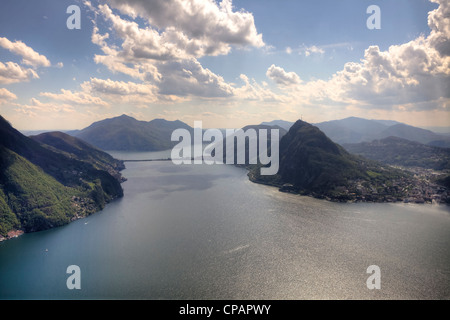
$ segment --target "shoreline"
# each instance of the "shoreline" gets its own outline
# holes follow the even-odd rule
[[[121,196],[112,197],[112,198],[106,201],[104,206],[97,210],[90,210],[93,208],[89,208],[90,203],[80,202],[89,198],[82,198],[76,195],[72,195],[71,202],[72,206],[76,206],[78,210],[72,218],[68,222],[61,225],[51,227],[47,229],[33,231],[29,232],[25,232],[24,230],[16,229],[8,231],[7,235],[5,236],[0,235],[0,243],[4,241],[10,240],[18,237],[24,234],[38,232],[52,229],[64,226],[69,224],[75,221],[86,218],[92,215],[102,211],[106,206],[114,201],[123,197],[123,193]],[[125,166],[118,171],[119,177],[115,177],[119,182],[121,184],[128,180],[122,176],[120,172],[126,169]],[[86,214],[79,214],[83,212]]]
[[[0,236],[0,242],[6,241],[11,239],[16,238],[24,234],[25,232],[22,230],[12,230],[8,232],[6,237],[2,236]]]
[[[279,192],[292,194],[301,196],[310,197],[321,200],[338,203],[404,203],[434,205],[445,205],[450,206],[450,203],[442,201],[437,202],[434,198],[430,201],[420,200],[419,201],[409,196],[398,198],[386,195],[381,196],[379,195],[371,199],[362,198],[358,199],[356,195],[351,195],[343,194],[342,197],[334,197],[326,195],[314,193],[315,192],[301,192],[295,189],[294,185],[286,184],[281,185],[279,184],[269,183],[256,179],[247,166],[235,165],[236,167],[240,167],[247,170],[247,177],[250,182],[270,187],[277,188]],[[6,236],[0,236],[0,242],[1,242],[16,238],[28,232],[21,230],[15,229],[9,231]],[[104,208],[100,209],[87,215],[77,215],[70,220],[67,224],[87,217],[103,210]],[[129,162],[153,161],[155,160],[132,160]],[[117,199],[122,197],[118,197],[112,199],[105,204],[107,205]],[[166,161],[169,159],[158,159],[156,161]],[[387,199],[386,197],[391,197]]]
[[[271,187],[277,188],[279,192],[292,194],[296,195],[312,197],[316,199],[325,200],[330,202],[349,203],[406,203],[430,205],[437,204],[450,206],[450,203],[443,201],[436,201],[436,199],[426,200],[423,198],[416,198],[412,196],[395,197],[388,195],[360,195],[362,196],[344,194],[339,197],[335,197],[327,195],[319,194],[312,192],[304,192],[298,191],[292,184],[285,184],[281,185],[277,184],[269,183],[256,179],[249,169],[245,168],[248,170],[247,177],[253,183],[264,185]],[[366,196],[374,197],[367,200]]]
[[[10,240],[18,237],[24,234],[39,232],[53,229],[65,226],[75,221],[84,219],[88,217],[104,210],[108,204],[109,204],[117,200],[122,198],[123,196],[121,197],[116,197],[107,202],[104,207],[87,215],[76,215],[70,219],[71,220],[66,223],[61,225],[55,226],[53,226],[47,229],[40,230],[28,232],[18,229],[11,230],[8,232],[6,237],[0,235],[0,243],[4,241]]]

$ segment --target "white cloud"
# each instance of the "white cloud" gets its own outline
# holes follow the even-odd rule
[[[448,110],[450,98],[450,57],[448,47],[450,34],[449,3],[445,1],[432,0],[441,4],[438,8],[429,13],[429,24],[432,31],[428,37],[421,36],[407,43],[392,46],[382,52],[378,46],[371,46],[365,50],[363,59],[359,62],[347,62],[341,71],[337,72],[328,80],[316,80],[291,86],[285,89],[285,93],[297,101],[301,101],[303,106],[327,107],[332,106],[342,108],[349,108],[389,110]],[[290,83],[281,68],[276,69],[272,66],[267,72],[267,76],[280,84]],[[312,46],[307,49],[312,52],[321,52]]]
[[[105,80],[96,78],[91,78],[90,81],[86,81],[80,86],[86,91],[100,93],[116,95],[128,95],[132,94],[143,95],[153,95],[154,86],[134,83],[132,82],[114,81],[110,79]]]
[[[93,96],[86,92],[73,92],[70,90],[61,89],[61,93],[40,92],[40,95],[54,100],[81,105],[88,105],[105,106],[105,107],[110,105],[98,97]]]
[[[116,99],[143,106],[147,103],[160,102],[169,97],[175,100],[179,97],[187,100],[193,97],[227,97],[216,101],[226,104],[246,106],[263,102],[275,102],[282,109],[293,113],[299,108],[309,109],[313,112],[339,114],[349,112],[365,112],[369,110],[411,111],[418,112],[425,110],[449,110],[450,92],[449,1],[431,0],[440,4],[439,8],[429,13],[428,21],[431,31],[430,36],[421,36],[407,43],[392,46],[383,52],[377,45],[366,49],[361,61],[345,63],[344,68],[326,80],[302,81],[298,74],[272,64],[266,71],[266,76],[278,85],[275,90],[263,82],[259,83],[241,74],[242,86],[226,82],[221,76],[202,66],[199,61],[201,57],[227,54],[234,46],[266,47],[254,26],[253,15],[242,11],[234,12],[230,1],[215,2],[211,0],[200,1],[156,0],[147,1],[133,0],[124,1],[112,0],[111,6],[101,5],[93,10],[110,24],[111,28],[105,32],[94,26],[92,42],[98,45],[104,54],[95,55],[94,62],[105,65],[112,72],[125,74],[142,83],[95,79],[83,83],[83,91],[110,101]],[[350,43],[337,43],[326,45],[311,45],[285,49],[286,54],[294,52],[310,57],[322,55],[336,48],[352,48]],[[144,19],[148,24],[140,24],[127,18],[139,17]]]
[[[359,63],[351,62],[345,64],[344,69],[334,74],[330,80],[325,82],[319,81],[320,85],[316,87],[323,96],[337,102],[358,104],[364,107],[387,109],[403,104],[408,104],[410,108],[428,106],[428,108],[438,108],[440,104],[420,104],[425,101],[434,101],[440,98],[450,98],[450,57],[441,56],[436,48],[432,47],[428,38],[420,37],[412,41],[401,45],[392,46],[386,51],[380,51],[379,46],[372,46],[365,50],[364,58]],[[313,84],[309,84],[303,88],[312,95],[317,95],[317,91],[310,90]]]
[[[136,22],[123,19],[107,5],[99,5],[97,9],[91,7],[106,20],[110,22],[115,33],[122,41],[120,56],[126,57],[126,61],[135,62],[145,60],[168,61],[166,60],[197,58],[208,55],[212,56],[228,54],[233,45],[239,47],[249,46],[260,47],[264,46],[262,35],[257,33],[252,14],[241,11],[233,13],[230,1],[224,1],[218,6],[214,1],[206,0],[197,0],[189,2],[183,1],[163,1],[142,2],[137,1],[121,2],[111,2],[124,13],[135,17],[137,12],[144,18],[148,19],[150,25],[141,29]],[[107,47],[106,40],[110,37],[109,32],[101,36],[95,26],[92,41],[103,48]],[[108,55],[114,54],[114,50],[109,50]],[[161,15],[167,17],[161,20]]]
[[[276,66],[272,64],[268,69],[266,73],[266,76],[278,84],[287,86],[292,85],[300,84],[302,82],[299,76],[294,72],[286,72],[283,68],[279,67]]]
[[[450,32],[450,2],[443,0],[429,0],[432,2],[438,3],[439,7],[435,10],[429,12],[428,17],[428,24],[431,30],[428,40],[430,41],[431,46],[435,48],[441,55],[446,56],[450,56],[450,38],[449,40]]]
[[[22,64],[29,65],[33,67],[38,67],[42,66],[45,67],[49,67],[51,64],[49,60],[45,56],[40,54],[35,51],[30,47],[20,41],[11,42],[11,41],[4,37],[0,37],[0,46],[12,52],[21,56],[22,58]]]
[[[95,20],[92,36],[92,42],[100,47],[104,54],[95,55],[94,62],[105,65],[112,73],[123,73],[136,79],[156,86],[158,96],[201,97],[228,97],[233,95],[233,87],[220,76],[203,67],[197,59],[207,55],[229,54],[232,46],[240,47],[249,46],[260,47],[264,46],[261,35],[256,32],[252,14],[243,11],[233,12],[231,2],[226,0],[219,4],[209,0],[196,0],[191,2],[181,1],[153,1],[147,2],[131,1],[118,3],[113,1],[112,5],[123,13],[134,18],[138,16],[148,20],[149,26],[141,27],[134,21],[127,20],[114,12],[108,5],[100,5],[96,9],[90,3],[86,3],[96,14],[111,23],[111,32],[101,33]]]
[[[122,12],[133,17],[140,16],[156,27],[161,30],[174,30],[189,39],[201,41],[206,48],[205,53],[209,55],[228,53],[230,49],[230,45],[263,47],[264,43],[262,39],[262,35],[257,32],[252,14],[243,10],[237,11],[233,11],[232,0],[224,0],[219,3],[212,0],[194,0],[190,1],[176,0],[130,0],[124,1],[112,0],[111,4]]]
[[[20,82],[27,81],[34,78],[40,78],[34,70],[29,68],[25,68],[13,62],[8,62],[4,63],[0,62],[0,84],[8,84]]]
[[[17,96],[16,95],[5,88],[0,88],[0,105],[3,104],[5,104],[13,100],[16,100],[17,98]]]
[[[75,112],[75,111],[72,105],[68,104],[60,104],[48,103],[44,103],[39,100],[35,98],[31,98],[30,100],[31,104],[29,105],[25,105],[22,107],[27,107],[30,109],[34,109],[47,112],[65,112],[70,113]]]
[[[28,81],[31,79],[38,79],[39,77],[34,68],[41,67],[48,67],[51,65],[49,60],[45,56],[38,53],[21,41],[15,41],[13,42],[4,37],[0,37],[0,47],[8,50],[13,53],[21,56],[22,58],[21,64],[30,66],[33,68],[28,68],[11,61],[4,63],[0,61],[0,84],[9,84]]]
[[[110,104],[126,103],[127,105],[131,105],[138,108],[147,108],[148,104],[157,103],[161,103],[178,101],[182,101],[184,99],[171,95],[162,95],[158,93],[158,88],[150,83],[137,83],[129,81],[128,82],[120,81],[116,81],[109,79],[105,79],[92,78],[88,81],[86,81],[81,84],[82,92],[101,97],[101,98],[110,102]]]
[[[159,65],[158,68],[163,75],[161,82],[158,86],[161,94],[184,96],[213,97],[228,97],[233,95],[233,89],[231,85],[225,82],[223,78],[206,69],[195,59],[166,62]]]
[[[312,54],[323,54],[325,53],[324,49],[321,48],[314,45],[313,46],[307,47],[299,51],[304,53],[306,57],[310,56]]]
[[[66,104],[44,103],[39,100],[35,98],[31,98],[29,104],[19,104],[15,103],[11,104],[15,107],[15,111],[21,114],[25,115],[29,117],[37,117],[41,116],[50,117],[54,117],[55,115],[66,114],[73,114],[75,111],[72,105]]]
[[[397,46],[391,46],[388,51],[381,52],[377,46],[370,46],[365,52],[364,58],[361,63],[347,63],[342,71],[338,72],[331,81],[345,90],[347,96],[373,105],[378,104],[386,106],[402,103],[419,102],[436,99],[440,97],[450,97],[450,59],[440,56],[436,50],[430,46],[429,42],[422,37],[408,43]]]
[[[262,86],[257,83],[254,79],[250,80],[246,75],[242,74],[241,73],[240,78],[244,83],[243,86],[234,89],[234,94],[236,99],[241,100],[245,100],[261,102],[267,103],[282,102],[286,102],[289,98],[283,95],[279,95],[275,93],[269,88],[268,88],[262,84]]]

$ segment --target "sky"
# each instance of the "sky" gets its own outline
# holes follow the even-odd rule
[[[450,126],[450,2],[445,0],[307,0],[221,0],[67,0],[2,0],[0,14],[0,114],[20,130],[58,130],[81,129],[96,121],[125,114],[147,121],[157,118],[172,120],[179,119],[192,126],[195,121],[202,121],[205,128],[236,128],[278,119],[293,121],[300,119],[312,123],[345,118],[350,116],[394,120],[417,126]],[[80,7],[80,29],[69,29],[67,25],[74,12],[66,10],[71,4]],[[379,7],[379,29],[368,29],[367,21],[373,18],[374,11],[366,11],[371,4]]]

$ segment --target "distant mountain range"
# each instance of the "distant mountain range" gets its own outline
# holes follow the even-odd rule
[[[450,135],[443,133],[437,133],[429,130],[416,127],[390,120],[371,120],[355,117],[350,117],[345,119],[328,121],[314,124],[332,140],[339,144],[346,144],[364,142],[383,139],[392,136],[434,146],[450,148]],[[275,120],[270,122],[264,122],[261,124],[272,125],[278,125],[288,130],[294,123],[282,120]]]
[[[18,232],[29,232],[42,230],[63,225],[75,219],[85,216],[102,209],[106,203],[124,195],[120,184],[121,178],[119,171],[124,168],[123,163],[80,140],[62,133],[47,133],[31,138],[25,136],[11,126],[4,118],[0,116],[0,240],[10,237]]]
[[[443,147],[450,147],[450,137],[432,132],[432,131],[396,122],[389,121],[371,120],[353,117],[344,119],[324,122],[315,125],[334,141],[340,144],[366,142],[383,139],[392,136],[409,140],[425,144]]]
[[[192,133],[194,129],[182,121],[169,121],[162,119],[156,119],[149,121],[140,121],[126,115],[98,121],[83,129],[64,132],[81,139],[103,150],[114,151],[158,151],[170,149],[178,142],[171,142],[171,135],[174,130],[180,128],[186,129]],[[340,144],[351,144],[383,139],[392,136],[433,146],[450,148],[450,136],[445,134],[439,134],[432,131],[408,125],[393,120],[371,120],[353,117],[325,122],[314,124],[334,142]],[[259,125],[279,128],[287,132],[294,123],[283,120],[274,120],[269,122],[264,122]],[[29,135],[36,135],[43,131],[25,132]]]
[[[171,142],[171,135],[174,130],[180,128],[186,129],[192,132],[193,128],[178,120],[174,121],[169,121],[162,119],[155,119],[151,121],[140,121],[126,115],[117,117],[96,122],[84,129],[72,132],[74,136],[83,140],[103,150],[113,151],[157,151],[171,149],[177,142]]]
[[[446,127],[429,126],[431,127],[424,127],[424,129],[426,129],[441,135],[448,136],[450,136],[450,127],[446,126]]]
[[[348,152],[360,155],[367,158],[379,161],[386,164],[391,165],[410,167],[419,167],[440,170],[450,170],[450,148],[443,148],[426,145],[413,141],[391,136],[380,140],[376,140],[369,142],[363,142],[355,144],[343,144],[343,146]]]

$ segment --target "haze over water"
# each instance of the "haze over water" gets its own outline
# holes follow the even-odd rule
[[[43,299],[351,299],[450,299],[450,207],[435,205],[355,203],[343,204],[278,192],[276,189],[248,181],[246,170],[227,165],[174,165],[169,161],[156,162],[127,162],[123,174],[128,180],[123,184],[125,197],[109,204],[103,211],[60,228],[29,234],[0,243],[0,298]],[[68,290],[66,268],[70,265],[78,265],[81,270],[81,290]],[[379,265],[381,272],[381,290],[368,290],[366,268],[371,265]],[[169,153],[134,154],[112,153],[120,159],[168,158]]]

